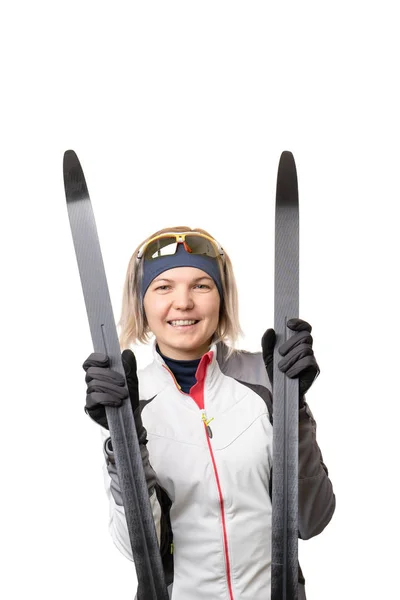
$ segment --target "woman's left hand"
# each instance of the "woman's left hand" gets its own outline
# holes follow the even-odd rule
[[[290,378],[299,378],[299,390],[300,402],[318,375],[320,371],[312,349],[313,339],[311,333],[312,328],[310,324],[303,320],[296,318],[287,321],[287,327],[296,333],[278,348],[278,353],[285,358],[278,362],[278,368]],[[262,338],[262,350],[264,362],[271,384],[273,384],[273,356],[276,338],[274,329],[268,329],[264,334]]]

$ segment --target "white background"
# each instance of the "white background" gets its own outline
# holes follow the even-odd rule
[[[258,351],[263,331],[273,325],[273,216],[277,165],[282,150],[292,150],[297,163],[301,206],[301,317],[313,324],[314,348],[322,373],[307,397],[318,423],[318,438],[338,498],[334,519],[320,536],[300,544],[300,558],[306,578],[308,600],[394,598],[398,592],[398,462],[399,403],[396,342],[400,299],[398,289],[399,41],[395,2],[238,2],[234,1],[98,2],[17,2],[3,2],[0,23],[1,63],[1,155],[2,389],[1,598],[132,600],[135,587],[134,567],[115,548],[107,531],[108,508],[102,481],[102,449],[98,428],[84,414],[85,387],[82,363],[92,348],[65,204],[62,173],[63,151],[74,148],[82,162],[94,207],[115,314],[119,318],[122,285],[129,257],[140,240],[161,227],[178,225],[201,226],[221,241],[233,261],[239,289],[241,322],[246,334],[241,347]],[[139,349],[138,360],[144,364],[148,355]]]

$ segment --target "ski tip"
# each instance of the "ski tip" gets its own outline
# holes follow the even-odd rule
[[[64,183],[67,201],[67,203],[76,200],[80,200],[84,197],[88,197],[88,192],[82,167],[78,158],[74,150],[67,150],[64,154],[63,165]]]
[[[278,168],[277,183],[277,203],[282,204],[294,205],[298,203],[297,174],[296,166],[293,154],[289,151],[284,151],[281,155]]]
[[[279,163],[278,172],[289,172],[296,173],[296,166],[294,158],[293,153],[289,151],[283,151],[281,154]]]
[[[294,159],[293,153],[290,151],[286,150],[281,153],[280,162],[284,161],[285,162],[295,162]]]
[[[70,149],[64,152],[63,163],[64,171],[66,168],[70,168],[73,166],[77,164],[79,164],[79,160],[74,150]]]

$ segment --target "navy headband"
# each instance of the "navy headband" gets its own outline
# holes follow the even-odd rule
[[[208,274],[214,281],[217,287],[221,300],[223,299],[222,283],[218,263],[218,259],[203,255],[192,253],[188,253],[185,249],[183,244],[179,243],[175,254],[164,256],[151,260],[146,260],[142,257],[143,263],[143,276],[142,280],[141,297],[142,301],[151,282],[160,274],[167,270],[178,267],[194,267],[202,270]]]

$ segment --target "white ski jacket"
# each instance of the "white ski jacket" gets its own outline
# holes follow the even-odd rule
[[[166,576],[172,600],[262,600],[270,596],[271,568],[271,552],[272,408],[270,386],[261,353],[237,352],[227,360],[227,347],[223,344],[213,345],[200,361],[196,374],[197,382],[187,395],[180,390],[174,376],[156,350],[154,341],[152,364],[138,372],[141,414],[143,424],[147,431],[149,458],[158,480],[150,499]],[[315,438],[315,423],[306,404],[299,412],[299,537],[305,539],[320,533],[330,520],[335,509],[335,499],[330,480]],[[115,544],[126,557],[133,560],[123,506],[111,492],[109,471],[105,468],[105,478],[110,504],[110,531]],[[299,569],[299,600],[305,598],[304,580]],[[103,429],[104,438],[109,433]]]

